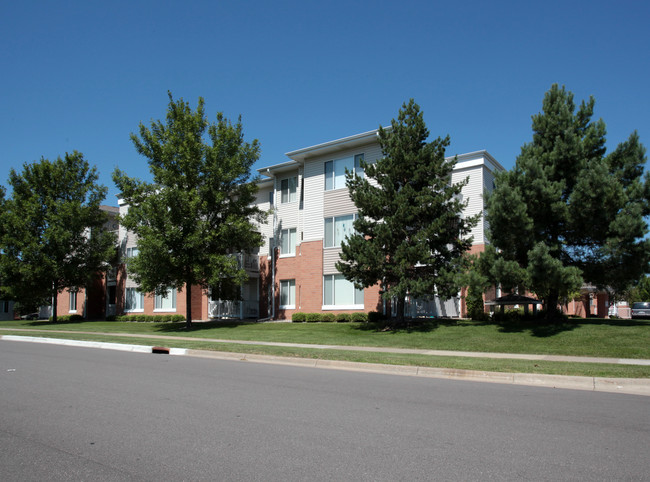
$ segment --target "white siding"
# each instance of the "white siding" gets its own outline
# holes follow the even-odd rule
[[[300,183],[301,181],[298,170],[278,174],[275,180],[276,191],[275,208],[277,213],[274,237],[278,237],[281,229],[296,228],[297,238],[297,243],[299,246],[301,239],[301,234],[302,227],[300,221],[300,196],[301,188]],[[281,181],[292,176],[298,177],[297,189],[295,202],[281,203]]]
[[[325,248],[323,251],[323,274],[334,274],[339,273],[334,264],[340,260],[341,247],[333,247],[331,248]]]
[[[261,211],[270,213],[264,217],[266,221],[266,224],[255,223],[258,227],[259,231],[262,235],[264,239],[264,244],[260,247],[259,254],[262,255],[267,255],[270,251],[269,240],[273,235],[272,231],[273,229],[273,216],[270,211],[271,207],[269,200],[269,195],[273,190],[273,185],[262,188],[260,188],[256,196],[256,205]]]
[[[304,168],[305,176],[304,230],[304,241],[322,240],[324,235],[324,217],[342,214],[348,214],[356,212],[356,208],[350,199],[346,188],[324,192],[324,162],[364,153],[365,162],[375,162],[382,157],[381,150],[377,141],[367,145],[351,149],[340,150],[335,153],[318,156],[305,160]]]
[[[467,168],[455,169],[452,173],[452,183],[459,183],[469,177],[469,181],[462,189],[462,201],[468,203],[462,217],[469,217],[477,214],[481,214],[481,219],[472,230],[471,235],[473,238],[473,244],[484,244],[483,219],[483,185],[482,172],[483,170],[481,166],[473,166]]]

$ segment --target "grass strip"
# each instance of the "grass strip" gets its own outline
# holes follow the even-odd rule
[[[391,347],[467,351],[564,355],[650,359],[650,320],[621,320],[575,319],[562,323],[542,324],[538,322],[499,323],[495,322],[478,322],[467,320],[427,320],[414,325],[409,329],[383,331],[381,326],[356,323],[286,323],[218,322],[194,323],[192,330],[186,330],[184,323],[149,323],[90,321],[52,324],[46,321],[29,321],[21,320],[0,322],[0,328],[20,328],[44,330],[64,330],[176,336],[236,340],[376,347]]]
[[[117,343],[159,346],[215,351],[328,360],[338,360],[367,363],[460,369],[513,373],[547,374],[577,376],[628,378],[650,378],[650,366],[638,366],[592,363],[583,363],[479,358],[402,354],[302,348],[253,345],[243,345],[232,343],[217,343],[198,339],[194,341],[182,340],[160,340],[160,339],[113,337],[109,335],[71,334],[66,335],[44,332],[42,333],[29,333],[32,336]],[[2,334],[25,335],[25,331],[7,332],[3,331]]]

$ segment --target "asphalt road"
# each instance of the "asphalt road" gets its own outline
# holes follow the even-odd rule
[[[490,384],[260,364],[0,341],[0,480],[532,480],[650,480],[650,398],[642,396]]]

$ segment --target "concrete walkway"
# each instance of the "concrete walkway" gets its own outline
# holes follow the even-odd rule
[[[114,333],[108,332],[89,332],[58,330],[19,329],[9,328],[0,328],[0,330],[48,333],[100,335],[130,338],[140,338],[170,340],[201,341],[232,344],[286,347],[335,350],[356,351],[383,353],[412,354],[435,356],[446,356],[501,359],[513,359],[564,362],[595,363],[633,365],[650,366],[650,359],[633,359],[577,356],[524,354],[481,352],[419,349],[384,347],[352,346],[292,343],[205,338],[162,335]]]
[[[69,346],[116,350],[140,353],[153,353],[227,360],[235,362],[247,362],[295,366],[324,369],[333,369],[395,375],[495,383],[504,384],[580,390],[650,396],[650,378],[614,378],[583,376],[569,376],[525,373],[512,373],[412,366],[301,358],[188,349],[74,340],[27,336],[5,335],[0,337],[1,340],[23,342],[55,344]],[[196,338],[182,337],[112,334],[123,337],[140,338],[156,338],[177,340],[182,339],[196,340]],[[281,346],[314,346],[309,345],[247,341],[243,344],[259,344]],[[318,345],[322,348],[372,350],[367,347],[334,347],[327,345]],[[212,340],[227,343],[242,343],[237,341],[225,340]],[[462,357],[464,352],[441,352],[455,354]],[[439,353],[429,350],[421,350],[430,354]],[[34,335],[43,334],[31,330],[21,331],[31,331]],[[505,357],[513,356],[508,354],[496,354]],[[59,333],[80,333],[59,331]],[[393,349],[383,349],[384,353]]]

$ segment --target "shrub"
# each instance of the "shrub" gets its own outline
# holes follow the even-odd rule
[[[336,315],[336,321],[340,323],[350,322],[352,318],[351,319],[351,315],[346,313],[341,313]]]
[[[306,322],[318,322],[322,321],[322,315],[319,313],[307,313],[306,316]]]
[[[292,322],[297,322],[295,323],[301,322],[305,322],[306,320],[306,314],[302,312],[294,312],[292,316]]]
[[[173,314],[172,321],[179,322],[185,321],[185,317],[184,315],[176,314],[178,315],[174,315]]]
[[[367,314],[367,316],[368,322],[373,323],[377,323],[381,322],[384,318],[382,313],[376,311],[372,311]]]
[[[368,314],[364,312],[356,312],[351,315],[351,321],[354,322],[367,323],[368,321]]]
[[[336,320],[336,315],[332,313],[325,313],[321,315],[321,321],[324,322],[335,322]]]
[[[117,319],[118,317],[114,315],[109,315],[107,316],[106,317],[106,321],[118,321]]]

